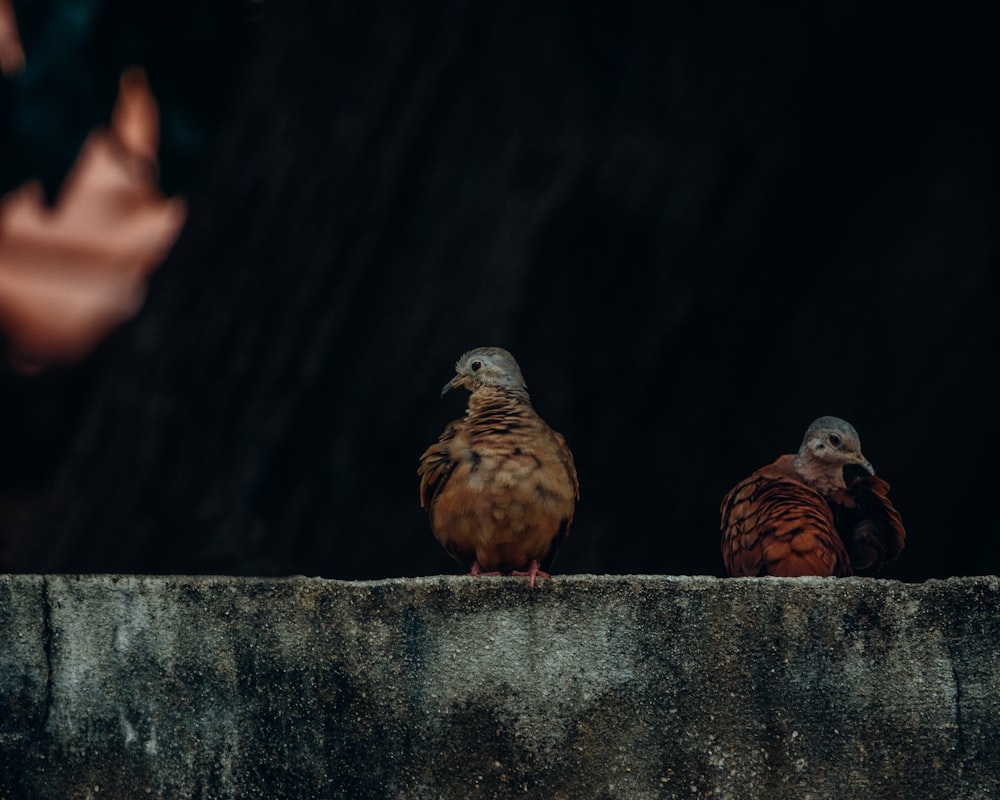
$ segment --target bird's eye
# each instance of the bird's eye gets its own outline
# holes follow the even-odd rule
[[[482,363],[478,360],[472,362],[470,366],[473,372],[477,372],[481,369]]]
[[[828,437],[829,443],[834,447],[841,447],[841,439],[836,433],[831,433]]]

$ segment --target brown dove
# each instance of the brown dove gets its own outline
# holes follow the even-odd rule
[[[896,559],[904,547],[905,533],[901,517],[888,498],[889,484],[875,475],[874,468],[861,452],[858,432],[843,419],[827,416],[818,418],[808,427],[798,453],[785,455],[750,475],[727,493],[721,504],[722,554],[727,574],[734,577],[768,575],[785,577],[878,575],[886,564]]]
[[[573,458],[563,436],[551,429],[534,411],[519,367],[512,355],[502,348],[484,347],[468,351],[456,362],[456,376],[443,387],[442,395],[460,386],[471,391],[465,416],[449,424],[437,441],[423,453],[419,469],[421,506],[427,510],[433,534],[453,558],[470,569],[469,575],[506,574],[527,576],[533,589],[536,576],[550,577],[539,568],[544,561],[547,567],[565,542],[580,491]]]

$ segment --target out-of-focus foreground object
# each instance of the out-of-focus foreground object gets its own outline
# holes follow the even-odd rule
[[[156,154],[159,140],[159,114],[143,70],[134,67],[122,73],[118,96],[108,129],[96,129],[89,135],[52,208],[46,205],[41,184],[32,180],[0,200],[0,328],[8,340],[8,359],[16,368],[29,371],[86,357],[107,333],[136,313],[144,300],[147,277],[162,261],[178,235],[187,215],[184,200],[165,197],[158,187]]]
[[[13,7],[12,0],[0,0],[0,74],[9,77],[17,73],[23,68],[25,59]]]

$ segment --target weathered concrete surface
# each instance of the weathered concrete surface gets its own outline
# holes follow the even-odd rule
[[[558,577],[529,593],[522,579],[436,578],[359,583],[304,579],[5,576],[0,579],[0,793],[2,798],[587,798],[980,798],[1000,796],[1000,580],[994,577],[909,584],[863,580],[729,580],[659,577]]]

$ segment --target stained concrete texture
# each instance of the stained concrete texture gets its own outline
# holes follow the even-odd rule
[[[716,579],[705,577],[571,576],[544,581],[531,592],[523,579],[447,577],[352,583],[305,578],[273,579],[110,576],[1,576],[0,592],[0,798],[587,798],[980,798],[1000,796],[1000,579],[989,577],[908,584],[860,579]]]

